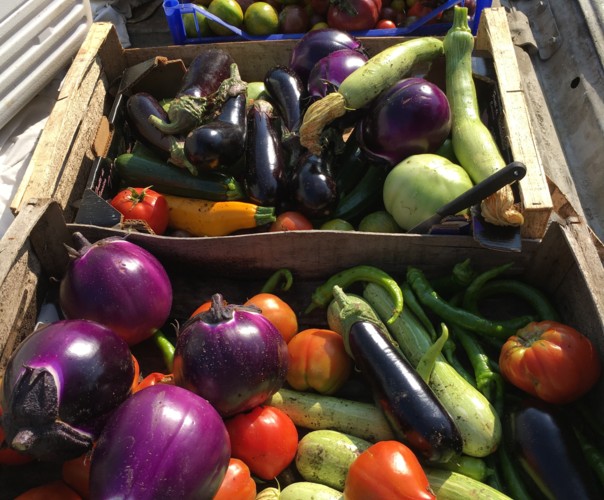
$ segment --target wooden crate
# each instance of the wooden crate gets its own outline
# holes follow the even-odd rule
[[[71,66],[62,89],[11,206],[13,212],[18,213],[30,199],[52,197],[63,207],[68,222],[74,220],[78,202],[82,195],[94,159],[106,151],[107,143],[113,132],[107,118],[114,100],[120,79],[125,69],[158,56],[182,60],[186,65],[199,53],[210,48],[212,44],[123,49],[112,26],[107,23],[95,23]],[[505,12],[501,8],[484,9],[476,42],[476,54],[492,60],[496,71],[503,123],[503,147],[511,152],[511,157],[527,166],[527,174],[520,184],[519,193],[525,220],[522,230],[523,238],[541,238],[544,234],[552,212],[552,203],[546,177],[532,131]],[[265,42],[232,42],[219,44],[231,53],[238,64],[243,79],[248,81],[261,80],[268,69],[277,64],[287,64],[296,39]],[[361,39],[371,55],[388,46],[401,41],[400,37],[375,37]],[[437,63],[444,68],[444,59]]]
[[[519,253],[493,252],[482,247],[468,237],[405,235],[347,234],[313,231],[237,235],[227,238],[185,238],[177,240],[133,232],[128,238],[155,254],[167,269],[173,286],[174,298],[171,319],[181,322],[214,292],[221,292],[231,302],[241,302],[258,291],[267,278],[278,268],[290,268],[294,278],[292,288],[282,297],[299,312],[308,305],[313,290],[335,272],[354,265],[369,264],[383,269],[399,280],[409,265],[418,266],[430,276],[444,275],[458,262],[469,257],[477,269],[482,270],[508,262],[513,264],[508,275],[518,276],[539,287],[551,297],[564,322],[582,331],[594,342],[604,362],[604,270],[586,224],[551,222],[542,240],[527,240]],[[82,229],[91,242],[114,233],[106,228],[66,224],[61,205],[49,199],[26,203],[0,243],[0,375],[18,343],[33,331],[44,302],[56,296],[57,283],[64,274],[69,258],[64,244],[72,245],[72,233]],[[0,498],[11,498],[28,488],[56,477],[60,473],[53,465],[36,462],[12,472],[0,465]],[[163,369],[157,353],[144,344],[132,348],[145,373]],[[604,377],[587,397],[600,419],[604,418]],[[325,326],[325,311],[318,309],[309,315],[300,317],[300,327]]]

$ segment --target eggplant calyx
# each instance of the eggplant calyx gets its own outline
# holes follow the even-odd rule
[[[150,115],[148,119],[150,123],[163,133],[172,135],[177,134],[187,133],[204,122],[207,118],[208,100],[206,97],[197,97],[184,94],[176,98],[171,102],[168,113],[169,123],[154,115]]]
[[[261,309],[254,305],[247,305],[229,304],[220,293],[212,294],[211,301],[211,307],[207,310],[188,320],[183,327],[184,329],[191,322],[200,319],[204,322],[210,324],[215,324],[232,320],[234,315],[235,311],[244,311],[256,313],[261,313]]]
[[[181,141],[174,140],[171,145],[170,150],[170,155],[169,162],[181,168],[186,168],[192,175],[197,176],[199,172],[197,167],[190,162],[186,157],[186,155],[184,147],[184,143]]]
[[[93,435],[79,430],[60,420],[59,411],[58,389],[53,375],[45,368],[33,368],[25,365],[24,371],[19,377],[7,402],[2,422],[6,435],[6,441],[13,448],[43,460],[65,460],[79,456],[91,448],[93,443]]]

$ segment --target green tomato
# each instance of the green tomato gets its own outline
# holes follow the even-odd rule
[[[335,218],[337,219],[332,219],[327,221],[321,225],[319,229],[324,230],[330,230],[351,231],[355,231],[354,226],[349,222],[339,218]]]
[[[395,233],[401,232],[401,229],[392,215],[385,211],[381,210],[372,212],[363,217],[359,224],[358,230],[362,232],[372,232]]]
[[[418,154],[407,158],[395,166],[386,177],[383,190],[383,198],[386,211],[391,214],[399,226],[406,231],[433,215],[441,207],[454,199],[471,188],[473,184],[469,176],[462,167],[441,156],[433,154]]]

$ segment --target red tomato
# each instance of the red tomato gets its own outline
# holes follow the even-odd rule
[[[87,453],[80,457],[65,461],[62,466],[62,480],[83,498],[89,498],[90,466],[91,462],[90,455]]]
[[[310,328],[302,331],[295,335],[288,345],[289,359],[287,381],[294,389],[302,391],[313,389],[322,394],[335,394],[348,379],[352,369],[352,358],[346,353],[342,337],[334,331],[325,329]]]
[[[230,458],[229,465],[226,474],[217,493],[212,500],[255,500],[257,492],[256,484],[251,475],[249,467],[241,460],[236,458]]]
[[[313,223],[304,215],[298,212],[292,211],[288,211],[280,214],[276,217],[276,221],[271,224],[270,232],[297,230],[313,230]]]
[[[139,391],[143,389],[161,383],[174,385],[174,378],[172,374],[165,374],[158,372],[152,372],[145,377],[140,382],[133,391],[133,393]]]
[[[349,469],[346,479],[344,493],[345,500],[365,500],[369,498],[422,500],[437,499],[431,490],[427,477],[419,461],[413,451],[402,443],[394,440],[388,441],[380,441],[371,446],[355,459]]]
[[[328,0],[308,0],[310,6],[313,12],[320,15],[325,15],[327,12],[330,5],[330,1]]]
[[[242,413],[224,421],[231,441],[232,457],[242,459],[248,466],[253,474],[264,480],[272,480],[286,468],[293,460],[297,451],[298,433],[294,423],[288,415],[277,408],[266,406],[259,406],[248,412]]]
[[[332,3],[328,9],[327,18],[328,25],[333,28],[345,31],[349,31],[373,29],[378,21],[382,5],[382,0],[348,0],[344,2]]]
[[[132,357],[134,368],[134,374],[132,386],[132,392],[133,392],[140,382],[140,366],[137,359],[133,354]]]
[[[269,319],[273,325],[278,329],[287,344],[298,331],[298,323],[295,311],[284,301],[276,295],[269,293],[260,293],[247,300],[244,305],[256,305],[261,311],[262,315]]]
[[[125,220],[142,220],[146,222],[155,234],[161,235],[165,232],[168,224],[169,214],[168,204],[164,196],[152,190],[149,188],[130,188],[120,191],[111,201],[111,205],[123,215]]]
[[[574,401],[589,391],[599,379],[601,372],[601,365],[598,352],[588,338],[570,326],[553,321],[532,322],[508,339],[503,346],[500,353],[499,362],[501,373],[511,383],[524,391],[550,403],[563,404]]]
[[[32,456],[20,452],[9,447],[5,440],[5,433],[2,426],[0,424],[0,465],[20,465],[28,463],[34,460]],[[0,406],[0,418],[2,415],[2,409]],[[1,418],[0,421],[1,424]]]
[[[15,500],[80,500],[83,498],[60,479],[52,482],[30,489],[15,498]]]
[[[418,0],[411,6],[406,10],[407,17],[415,17],[420,18],[432,12],[434,8],[430,3]],[[441,12],[427,23],[432,23],[436,22],[442,18],[443,13]]]
[[[391,29],[396,28],[396,24],[392,20],[386,19],[380,19],[376,25],[376,29]]]
[[[292,5],[285,5],[279,14],[279,21],[280,33],[288,34],[297,33],[305,33],[310,26],[310,17],[306,9],[301,5],[292,4]]]

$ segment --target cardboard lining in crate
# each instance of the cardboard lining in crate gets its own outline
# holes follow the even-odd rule
[[[65,210],[67,221],[73,221],[94,161],[105,153],[115,131],[108,119],[119,88],[120,79],[125,69],[147,61],[183,61],[186,65],[200,52],[212,46],[212,44],[123,49],[112,26],[106,23],[94,23],[68,74],[65,84],[11,206],[15,213],[31,198],[55,197]],[[527,167],[527,174],[520,183],[519,194],[525,219],[522,231],[523,238],[541,238],[545,232],[552,210],[552,203],[546,178],[532,131],[504,9],[484,9],[476,41],[476,55],[491,60],[496,71],[503,123],[503,149],[509,151],[512,159],[523,162]],[[268,69],[275,65],[287,63],[296,40],[276,40],[268,42],[229,42],[221,44],[237,61],[243,79],[249,81],[261,80]],[[375,54],[387,46],[400,42],[400,37],[371,37],[361,39],[370,54]]]

